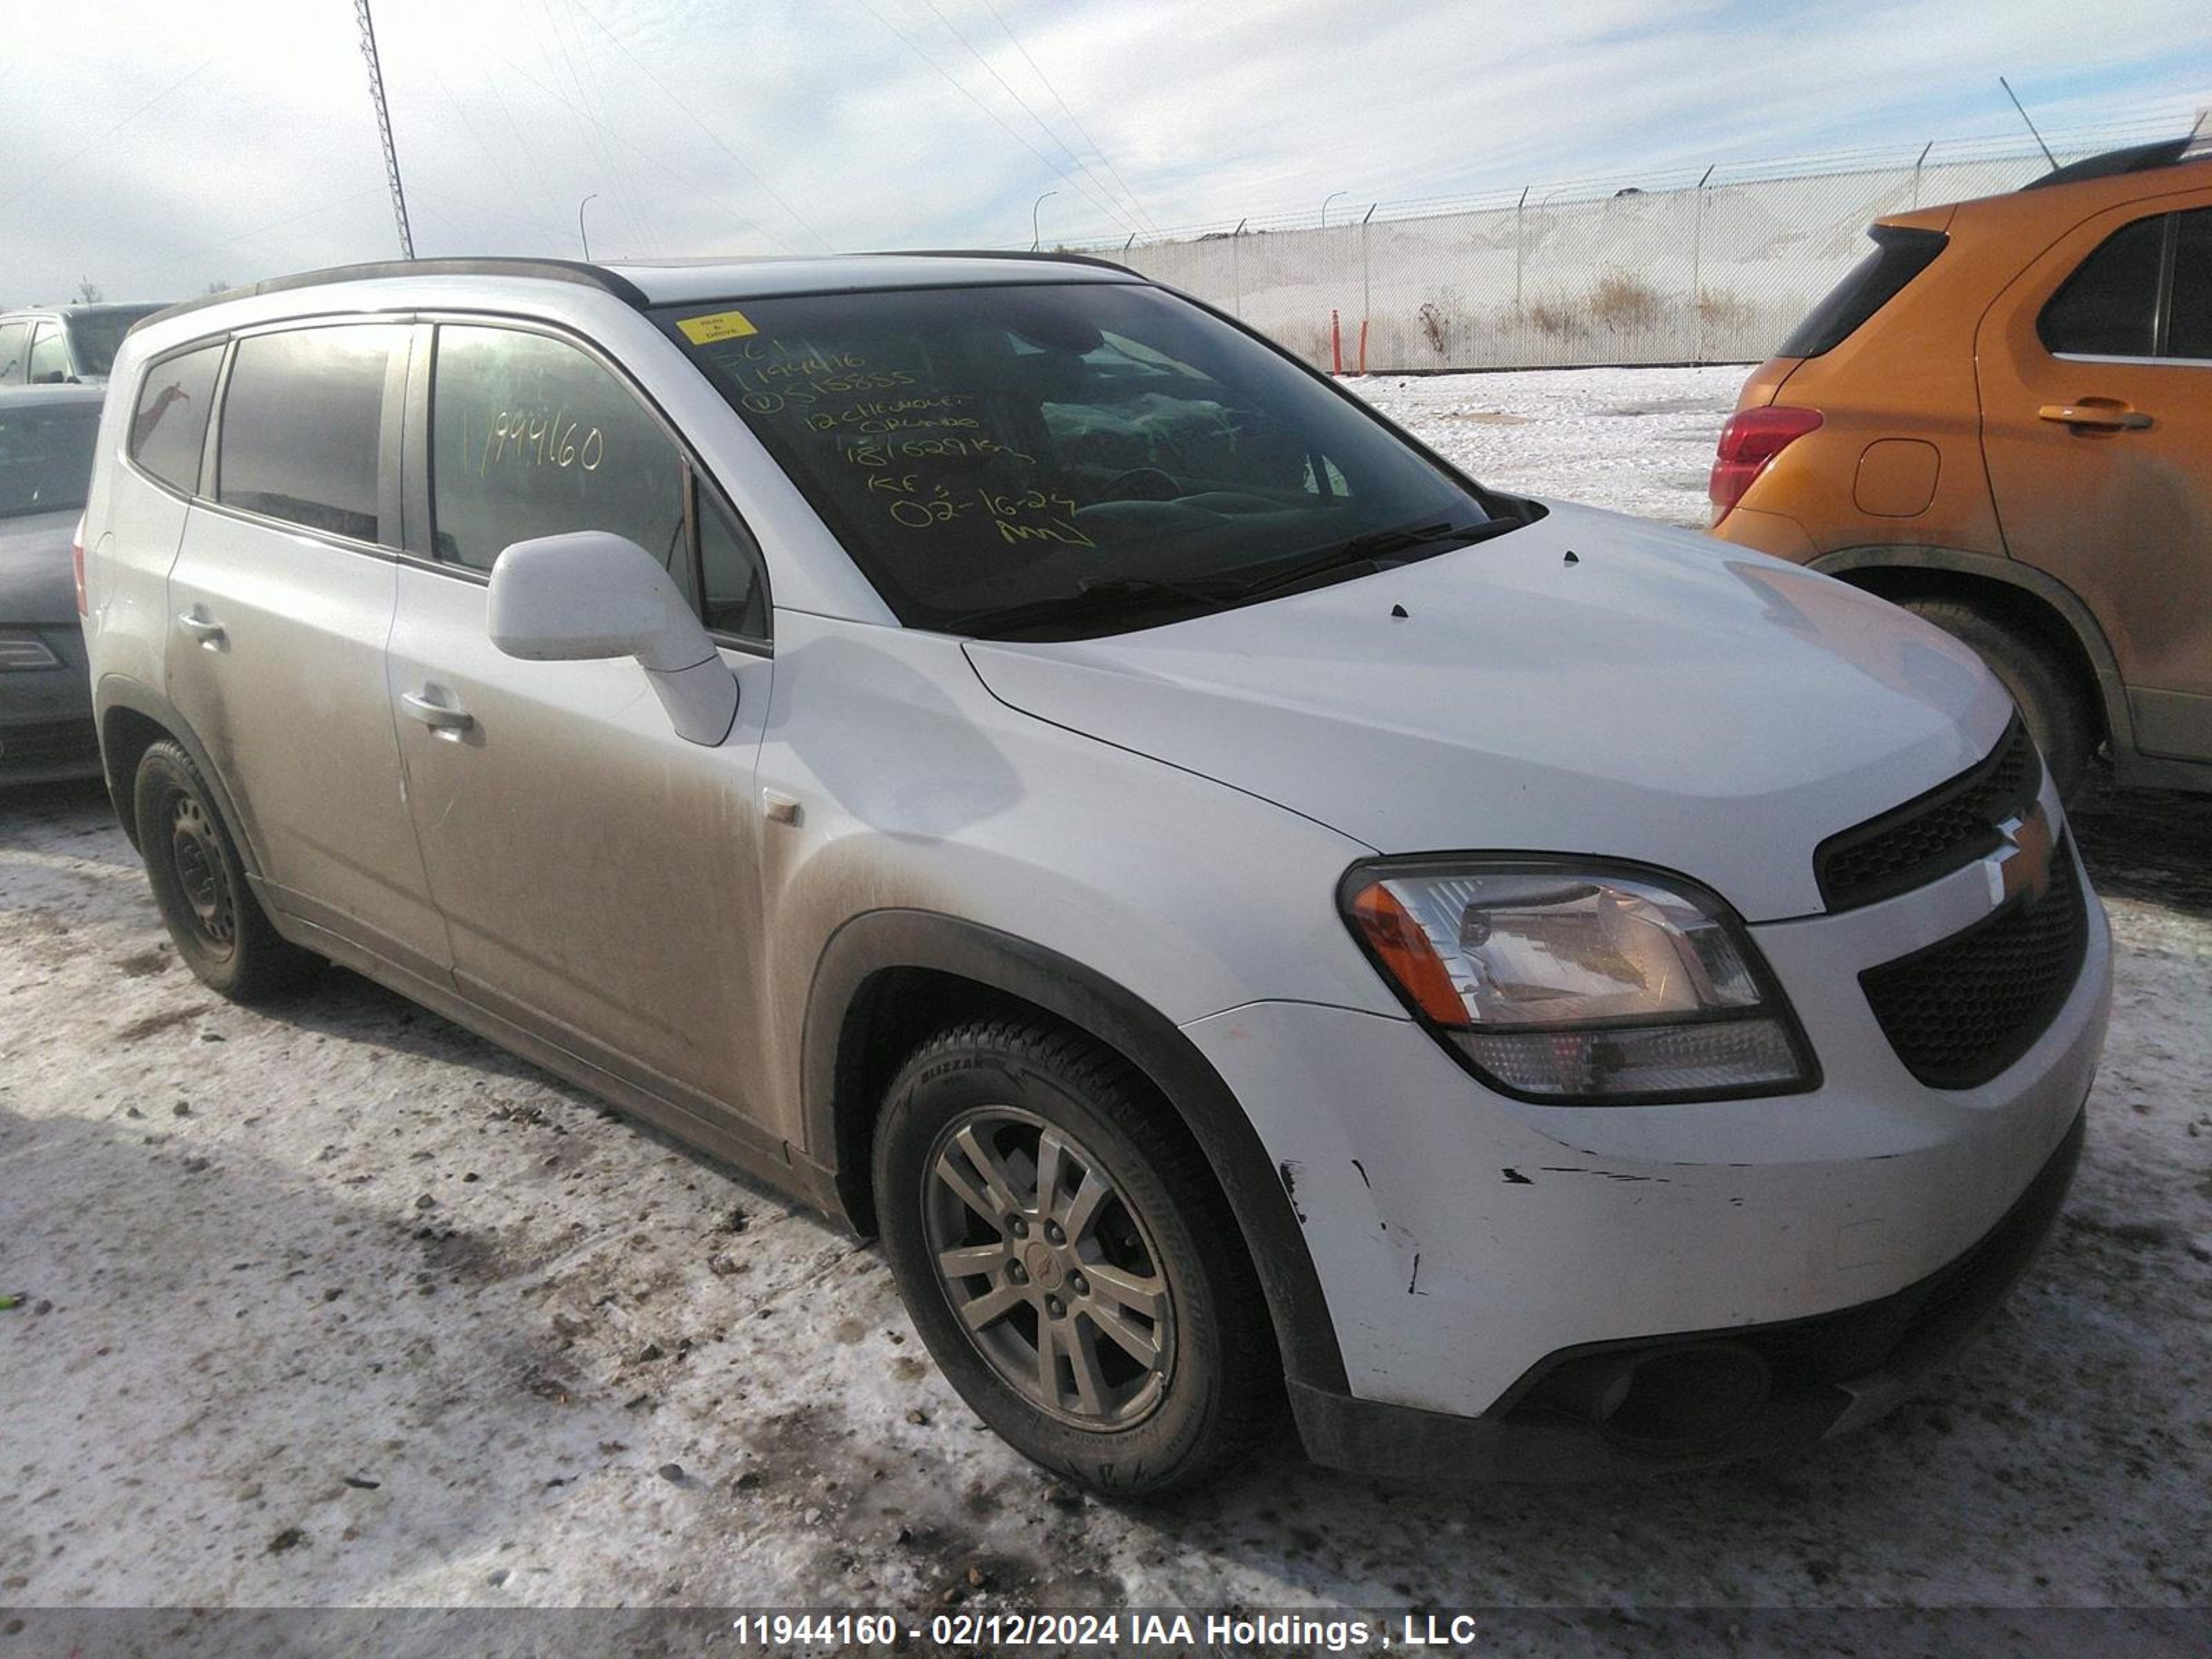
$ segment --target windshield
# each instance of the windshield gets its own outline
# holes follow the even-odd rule
[[[1346,575],[1431,553],[1503,526],[1483,499],[1351,402],[1261,343],[1187,302],[1143,284],[1087,283],[861,292],[671,308],[660,319],[793,478],[905,624],[983,635],[1077,638],[1222,608],[1335,568]]]
[[[0,403],[0,519],[81,508],[86,503],[100,414],[97,404],[61,407],[47,404],[22,407]]]
[[[162,308],[158,306],[106,307],[70,313],[67,325],[80,375],[105,376],[111,373],[112,363],[125,336],[133,324]]]

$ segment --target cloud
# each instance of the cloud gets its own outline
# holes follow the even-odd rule
[[[2051,0],[1805,0],[1785,9],[1736,0],[1601,0],[1550,7],[1442,0],[769,0],[744,7],[700,0],[375,0],[379,36],[418,252],[576,253],[580,199],[599,257],[1024,242],[1036,198],[1048,241],[1310,210],[1339,189],[1355,204],[1859,146],[2018,131],[1994,78],[2003,71],[2049,125],[2106,122],[2211,102],[2212,9],[2194,0],[2087,7]],[[223,279],[393,254],[397,242],[355,27],[337,0],[88,0],[10,15],[9,139],[0,200],[9,218],[0,301],[58,298],[88,275],[114,297],[179,297]]]

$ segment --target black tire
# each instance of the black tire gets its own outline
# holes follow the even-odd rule
[[[934,1359],[964,1400],[1001,1437],[1042,1467],[1104,1497],[1153,1498],[1206,1484],[1246,1457],[1275,1425],[1282,1389],[1280,1359],[1261,1291],[1233,1216],[1201,1154],[1142,1075],[1091,1040],[1039,1024],[995,1019],[963,1025],[937,1036],[908,1060],[890,1087],[873,1146],[874,1190],[886,1253],[908,1310]],[[1030,1207],[989,1213],[962,1201],[937,1169],[942,1157],[979,1189],[963,1128],[988,1150],[1010,1195]],[[939,1270],[939,1251],[949,1243],[994,1264],[957,1281]],[[1009,1310],[972,1334],[958,1307],[1005,1302]],[[1052,1136],[1053,1195],[1042,1195],[1046,1134]],[[1095,1174],[1109,1194],[1085,1206],[1086,1184]],[[1052,1344],[1050,1396],[1040,1348]]]
[[[2012,695],[2043,757],[2063,800],[2071,799],[2085,780],[2098,742],[2099,723],[2090,701],[2094,694],[2043,647],[1992,621],[1964,603],[1946,599],[1907,600],[1905,607],[1973,648]]]
[[[200,981],[228,999],[245,1004],[264,1000],[294,988],[324,965],[320,958],[288,942],[275,931],[246,881],[235,846],[198,769],[180,745],[164,738],[149,745],[139,762],[133,784],[134,822],[153,893],[181,960]]]

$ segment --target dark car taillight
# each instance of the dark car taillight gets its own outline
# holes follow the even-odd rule
[[[1708,489],[1716,525],[1732,509],[1773,458],[1795,440],[1820,427],[1824,418],[1819,410],[1800,407],[1773,405],[1741,410],[1730,416],[1722,429]]]
[[[71,555],[76,606],[81,618],[88,616],[88,607],[83,538],[84,526],[82,515],[72,538]]]

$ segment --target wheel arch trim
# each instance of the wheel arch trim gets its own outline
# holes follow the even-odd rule
[[[99,738],[103,773],[112,804],[135,848],[138,839],[129,801],[134,780],[118,775],[116,759],[110,752],[110,714],[120,709],[151,720],[183,749],[209,788],[247,875],[258,881],[261,872],[260,862],[237,805],[207,749],[185,718],[167,698],[143,683],[120,675],[107,675],[95,684],[94,696],[95,726]]]
[[[862,1225],[868,1212],[868,1141],[877,1103],[859,1097],[860,1048],[854,1018],[878,976],[903,969],[950,976],[1028,1004],[1107,1044],[1145,1074],[1196,1141],[1230,1204],[1263,1288],[1286,1374],[1314,1386],[1341,1391],[1348,1386],[1334,1328],[1302,1229],[1256,1131],[1225,1082],[1176,1024],[1129,990],[1071,958],[985,925],[937,912],[891,908],[865,912],[843,922],[823,947],[809,993],[801,1043],[803,1119],[810,1160],[830,1169],[844,1218]]]
[[[2125,684],[2110,642],[2090,608],[2072,589],[2046,572],[2004,557],[1942,547],[1906,544],[1879,544],[1838,549],[1811,562],[1810,568],[1839,578],[1876,569],[1923,570],[1972,577],[2008,586],[2042,602],[2067,629],[2089,663],[2096,682],[2107,729],[2116,751],[2132,753],[2136,747]]]

